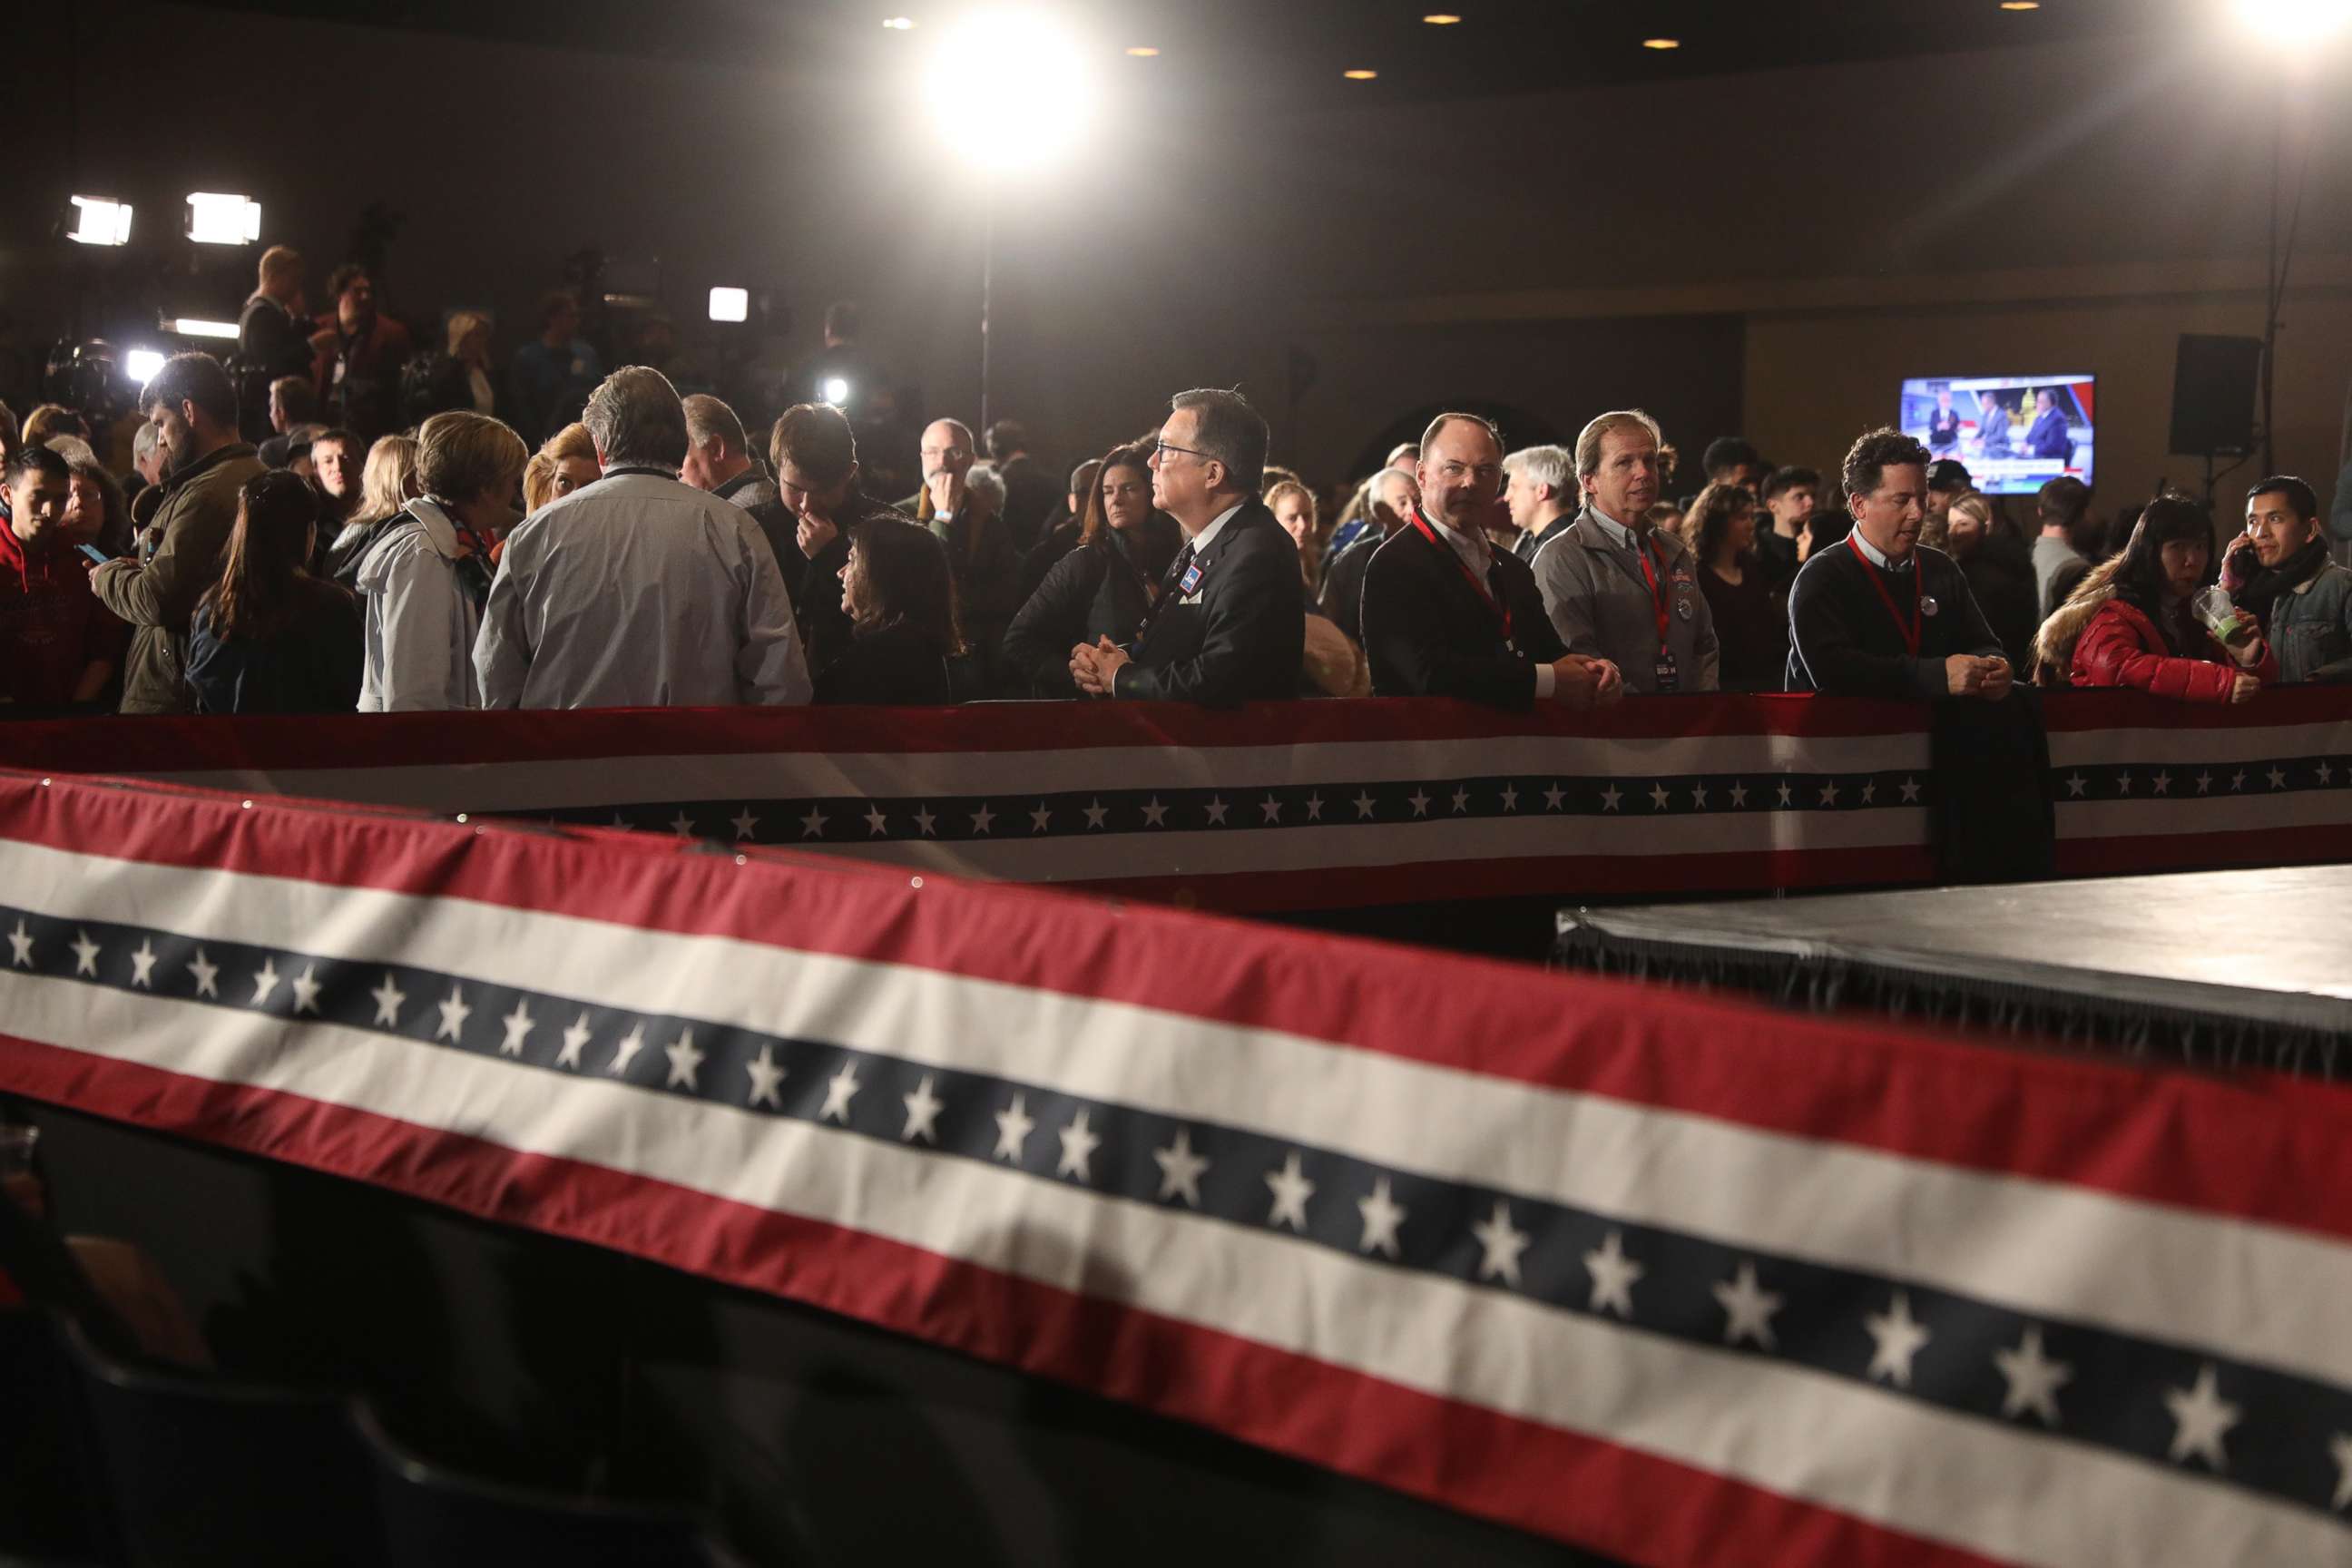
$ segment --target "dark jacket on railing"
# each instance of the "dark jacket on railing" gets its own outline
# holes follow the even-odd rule
[[[1535,701],[1538,665],[1550,665],[1569,652],[1549,618],[1530,568],[1507,550],[1491,549],[1486,595],[1474,585],[1461,558],[1410,523],[1381,542],[1364,575],[1363,631],[1375,696],[1453,696],[1507,709],[1525,710]]]
[[[816,704],[911,705],[928,706],[945,705],[951,701],[948,660],[938,644],[916,627],[901,621],[854,635],[833,661],[815,676],[814,700]]]
[[[1094,543],[1071,550],[1056,562],[1013,618],[1003,639],[1003,661],[1011,679],[1041,697],[1075,698],[1078,693],[1067,672],[1071,649],[1081,642],[1091,646],[1106,636],[1116,645],[1130,641],[1150,606],[1152,595],[1181,543],[1181,531],[1172,521],[1155,511],[1136,526],[1132,539],[1106,528]]]
[[[1305,640],[1305,594],[1295,541],[1261,502],[1250,501],[1227,520],[1193,563],[1201,574],[1190,594],[1173,584],[1142,634],[1133,660],[1115,676],[1115,695],[1124,699],[1187,700],[1213,705],[1293,698],[1298,689]]]

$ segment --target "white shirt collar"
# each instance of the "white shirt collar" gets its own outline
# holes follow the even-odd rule
[[[1451,528],[1441,520],[1420,511],[1415,511],[1434,529],[1442,540],[1483,580],[1491,563],[1491,546],[1483,536],[1466,535]]]
[[[1244,500],[1236,503],[1216,516],[1190,541],[1196,556],[1205,550],[1225,523],[1248,503]]]
[[[1622,548],[1632,548],[1636,542],[1635,536],[1630,527],[1613,519],[1595,504],[1589,504],[1587,510],[1591,517],[1601,525],[1604,535],[1613,543]]]
[[[1916,558],[1916,546],[1913,553],[1901,562],[1893,562],[1870,542],[1857,527],[1852,531],[1849,536],[1864,557],[1882,570],[1899,573],[1910,571]]]

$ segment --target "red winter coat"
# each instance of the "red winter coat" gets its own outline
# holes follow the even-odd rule
[[[2074,644],[2070,679],[2075,687],[2133,687],[2160,697],[2222,704],[2230,701],[2240,668],[2200,624],[2193,627],[2198,653],[2188,657],[2171,655],[2158,626],[2146,614],[2119,598],[2112,598],[2102,605]],[[2245,669],[2267,684],[2277,679],[2276,658],[2265,645],[2258,663]]]

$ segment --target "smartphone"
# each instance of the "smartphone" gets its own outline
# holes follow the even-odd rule
[[[102,565],[116,558],[110,556],[93,545],[86,543],[76,548],[94,563]]]

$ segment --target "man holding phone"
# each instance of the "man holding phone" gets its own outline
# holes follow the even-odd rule
[[[4,473],[10,510],[5,528],[0,528],[0,696],[14,710],[62,709],[94,702],[104,693],[121,662],[128,630],[94,598],[88,582],[89,566],[67,543],[63,521],[70,496],[71,469],[64,458],[46,446],[26,446],[11,455]]]

